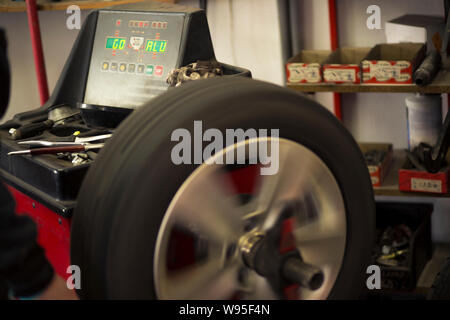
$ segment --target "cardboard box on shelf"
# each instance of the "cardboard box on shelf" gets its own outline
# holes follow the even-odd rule
[[[286,71],[287,83],[293,84],[302,83],[318,83],[322,82],[322,64],[324,60],[328,57],[331,51],[329,50],[302,50],[299,54],[289,59],[286,64]]]
[[[416,192],[434,193],[441,194],[446,194],[448,191],[450,166],[444,167],[438,172],[433,174],[426,171],[422,171],[415,168],[408,159],[407,159],[400,169],[398,173],[399,181],[399,191]]]
[[[323,70],[323,76],[324,82],[340,84],[345,83],[353,83],[357,84],[361,82],[361,62],[370,50],[370,48],[340,48],[331,53],[324,63]]]
[[[424,58],[426,54],[426,45],[419,43],[400,43],[398,44],[379,44],[372,48],[362,62],[363,83],[388,84],[409,84],[413,83],[413,74]]]
[[[443,16],[410,15],[405,15],[389,21],[385,23],[385,31],[387,43],[403,43],[407,42],[420,43],[426,43],[428,50],[434,49],[441,52],[443,38],[444,40],[445,20]]]
[[[393,145],[388,143],[359,143],[359,146],[365,157],[367,165],[371,179],[373,187],[380,187],[382,184],[388,172],[393,159]],[[372,154],[381,155],[381,157],[375,156],[375,158]]]

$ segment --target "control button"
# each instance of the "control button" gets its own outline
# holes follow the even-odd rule
[[[152,22],[152,28],[156,28],[157,26],[157,22]]]
[[[154,72],[156,76],[162,76],[163,72],[163,66],[156,66],[155,71],[156,72]]]
[[[119,67],[119,71],[121,72],[125,72],[126,70],[126,64],[125,63],[121,63]]]
[[[109,62],[104,61],[102,64],[102,69],[103,71],[107,71],[109,67]]]
[[[122,21],[123,20],[119,19],[117,20],[116,21],[116,25],[119,26],[121,25]]]
[[[138,64],[137,72],[140,73],[144,73],[145,67],[145,65],[141,64],[139,66]]]
[[[135,64],[129,64],[128,67],[128,72],[130,73],[134,73],[136,68],[134,67],[136,67]]]
[[[149,75],[153,75],[154,71],[154,66],[152,65],[147,65],[146,70],[146,74]]]
[[[117,70],[118,65],[117,64],[116,62],[112,62],[111,64],[110,71],[116,72]]]
[[[149,21],[145,21],[144,24],[144,28],[148,28],[149,26]]]

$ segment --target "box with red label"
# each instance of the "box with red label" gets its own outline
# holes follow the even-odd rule
[[[371,48],[340,48],[331,53],[324,63],[323,70],[323,76],[324,82],[340,84],[345,83],[353,83],[357,84],[361,82],[361,62],[368,53]]]
[[[291,84],[306,83],[318,83],[322,82],[322,64],[324,60],[328,57],[331,51],[327,50],[303,50],[297,55],[288,60],[286,65],[286,69],[287,83]]]
[[[386,176],[392,162],[393,156],[393,148],[392,144],[384,143],[359,143],[359,146],[365,158],[373,186],[376,187],[380,187],[382,184]]]
[[[418,192],[434,193],[441,194],[446,194],[448,191],[449,177],[450,167],[448,166],[443,168],[438,172],[433,174],[428,172],[419,170],[413,167],[413,166],[408,159],[399,170],[399,191]]]
[[[378,44],[369,52],[362,62],[363,83],[384,84],[409,84],[413,83],[413,73],[423,60],[426,54],[426,45],[421,43],[399,43],[397,44]]]

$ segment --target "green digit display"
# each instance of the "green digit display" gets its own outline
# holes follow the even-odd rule
[[[166,51],[167,41],[165,40],[147,40],[146,46],[145,47],[145,51],[148,52],[159,52],[161,53]]]
[[[126,40],[126,38],[108,37],[106,40],[106,48],[108,49],[121,50],[125,48]]]

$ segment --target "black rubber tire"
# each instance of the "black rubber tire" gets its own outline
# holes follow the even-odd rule
[[[365,282],[366,268],[373,242],[375,206],[370,178],[362,155],[352,136],[330,112],[305,96],[284,88],[255,80],[235,78],[231,79],[218,78],[192,82],[161,95],[129,116],[119,127],[89,170],[81,188],[72,224],[71,245],[72,264],[80,265],[82,273],[82,289],[78,291],[80,297],[94,299],[114,298],[156,299],[153,281],[153,253],[161,221],[168,206],[180,186],[198,165],[174,165],[170,159],[171,150],[175,143],[170,141],[171,132],[178,128],[193,129],[193,120],[203,120],[203,129],[217,128],[223,131],[227,128],[267,128],[280,128],[280,137],[295,141],[309,148],[321,158],[333,173],[341,189],[345,203],[347,219],[347,238],[344,262],[330,298],[356,298]]]
[[[450,258],[449,256],[436,277],[430,290],[427,299],[432,300],[450,300]]]

